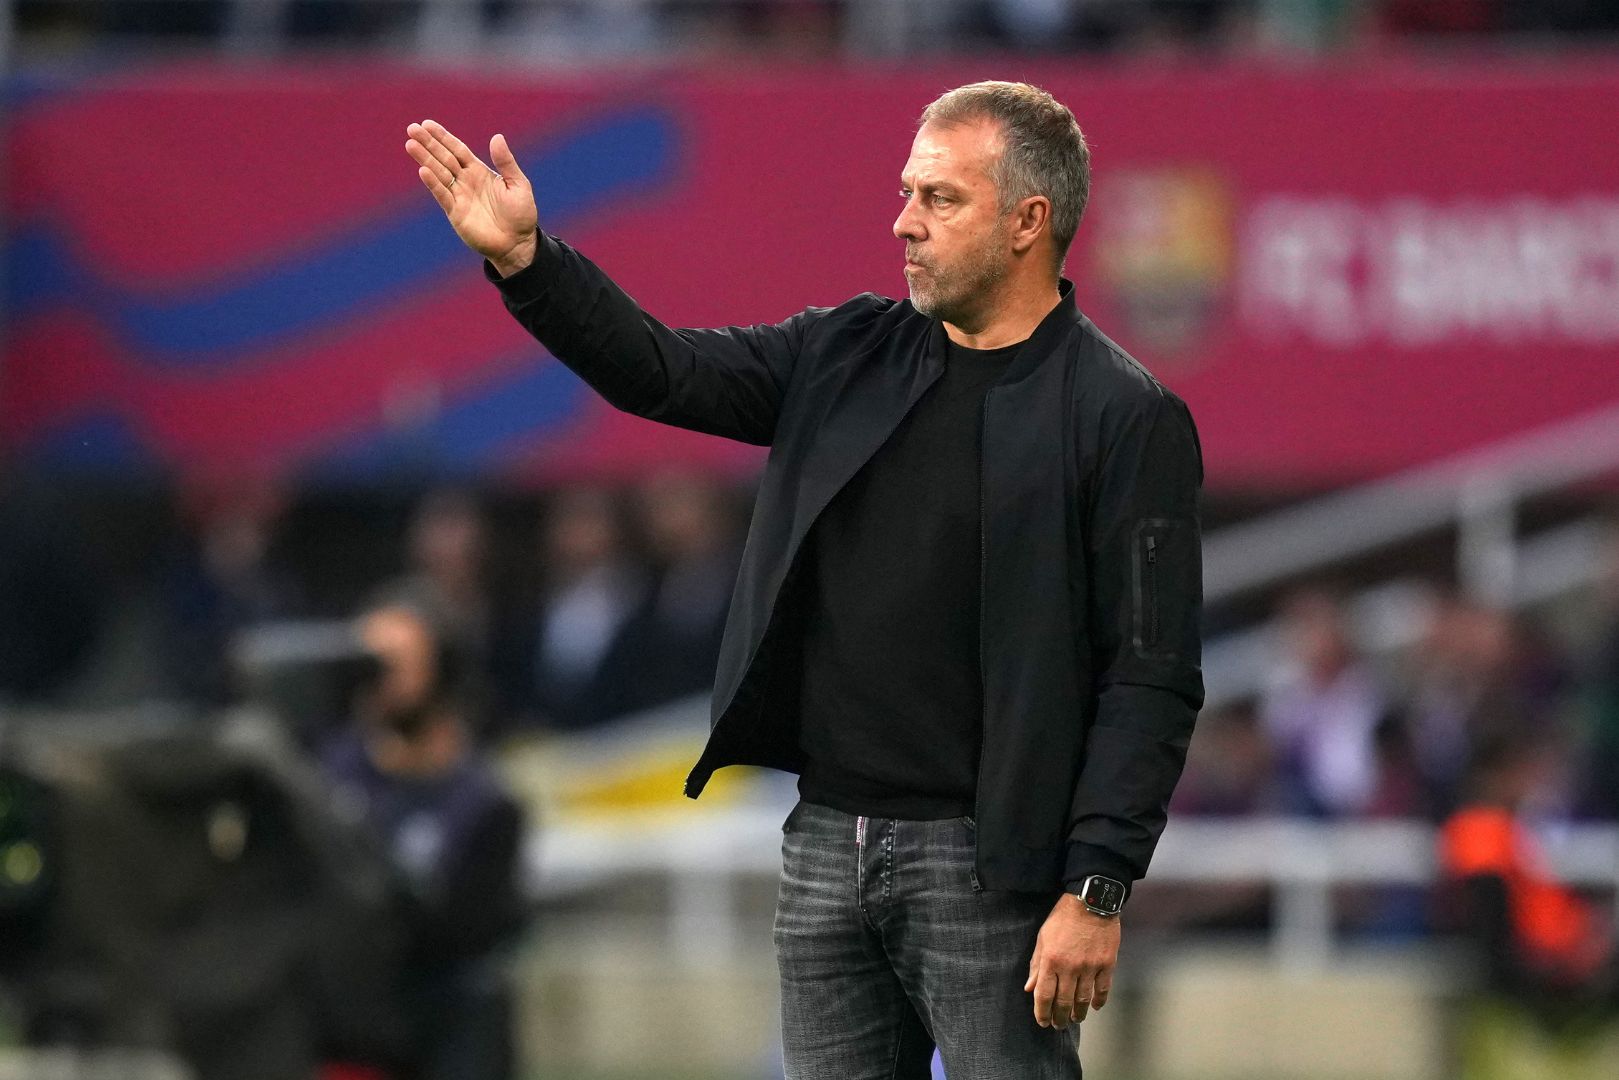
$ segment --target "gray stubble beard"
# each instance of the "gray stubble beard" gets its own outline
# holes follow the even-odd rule
[[[907,279],[911,303],[918,312],[970,331],[978,328],[974,324],[981,315],[986,296],[1005,278],[1007,270],[1004,261],[985,257],[971,260],[963,273],[940,276],[936,270],[932,270],[932,288],[926,292],[919,292],[915,284]],[[974,254],[984,255],[999,248],[1004,238],[1001,230],[996,230],[987,240],[982,251]]]

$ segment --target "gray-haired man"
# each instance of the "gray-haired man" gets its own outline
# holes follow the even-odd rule
[[[1120,938],[1118,911],[1155,849],[1203,694],[1199,663],[1201,450],[1188,408],[1079,312],[1061,266],[1089,195],[1089,152],[1070,112],[1044,92],[1020,83],[982,83],[953,90],[927,107],[900,178],[903,204],[893,232],[903,243],[909,300],[863,294],[835,308],[809,308],[779,324],[676,331],[651,318],[584,257],[539,229],[532,191],[501,135],[491,141],[492,170],[434,121],[409,126],[407,147],[424,181],[519,321],[613,404],[643,417],[771,447],[722,647],[709,741],[686,786],[695,798],[716,768],[740,762],[798,772],[801,799],[784,824],[784,866],[776,922],[787,1073],[794,1080],[925,1077],[936,1045],[953,1080],[1078,1078],[1077,1022],[1108,999]]]

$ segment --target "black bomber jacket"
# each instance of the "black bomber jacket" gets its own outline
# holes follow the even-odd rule
[[[1204,694],[1200,664],[1201,557],[1198,497],[1203,475],[1201,448],[1188,407],[1077,310],[1070,281],[1061,281],[1060,298],[985,400],[983,410],[980,617],[984,707],[976,809],[976,879],[982,888],[1049,892],[1099,872],[1130,884],[1146,874]],[[901,302],[866,292],[834,308],[810,308],[780,323],[713,329],[671,329],[647,314],[587,258],[542,232],[534,263],[504,280],[487,261],[483,270],[517,321],[614,406],[642,417],[770,448],[727,621],[713,698],[711,735],[685,786],[695,799],[715,769],[738,763],[799,771],[798,673],[803,605],[795,587],[803,542],[820,512],[875,452],[944,367],[947,340],[942,323]]]

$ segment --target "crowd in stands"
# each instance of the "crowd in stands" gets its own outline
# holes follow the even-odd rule
[[[1024,51],[1096,53],[1117,51],[1287,49],[1317,50],[1408,38],[1459,39],[1505,36],[1560,39],[1619,33],[1619,11],[1604,0],[912,0],[898,16],[886,0],[475,0],[471,5],[438,5],[441,17],[470,18],[482,34],[536,42],[541,51],[595,53],[764,48],[815,54],[839,48],[894,50],[893,27],[899,26],[899,50],[920,53],[1000,46]],[[134,37],[203,42],[264,30],[290,45],[388,45],[416,41],[433,17],[430,0],[110,0],[15,0],[22,35],[37,41],[86,43]],[[242,14],[257,4],[260,15]]]
[[[1612,782],[1619,764],[1619,542],[1614,540],[1604,576],[1575,635],[1557,634],[1530,613],[1504,611],[1436,586],[1417,642],[1388,656],[1369,656],[1357,646],[1343,597],[1328,588],[1302,588],[1281,600],[1272,624],[1278,654],[1264,690],[1253,700],[1206,711],[1201,715],[1185,778],[1176,795],[1176,810],[1192,814],[1278,814],[1337,820],[1413,818],[1441,821],[1466,798],[1471,769],[1479,755],[1506,738],[1529,732],[1541,741],[1553,767],[1544,771],[1525,801],[1526,814],[1556,821],[1619,819],[1619,791]]]
[[[391,604],[413,610],[464,659],[467,720],[485,743],[523,732],[567,733],[708,691],[745,528],[745,493],[703,474],[670,470],[631,486],[568,487],[516,504],[449,489],[424,494],[403,514],[372,514],[390,525],[345,557],[346,519],[289,509],[286,499],[252,490],[181,499],[182,511],[141,569],[115,590],[73,563],[72,523],[46,512],[24,512],[30,526],[4,537],[12,580],[0,595],[0,657],[0,701],[99,701],[133,696],[181,698],[219,707],[240,694],[231,645],[243,629],[285,619],[344,618]],[[1456,806],[1473,752],[1501,733],[1527,729],[1543,735],[1561,763],[1532,801],[1540,814],[1561,819],[1619,819],[1619,598],[1619,541],[1614,541],[1601,584],[1573,606],[1584,612],[1574,633],[1525,612],[1503,611],[1436,586],[1415,644],[1370,655],[1358,645],[1343,595],[1308,586],[1279,597],[1270,622],[1275,656],[1258,695],[1204,710],[1177,799],[1176,812],[1215,815],[1277,813],[1336,819],[1416,817],[1439,821]],[[86,689],[84,683],[138,668],[143,681],[132,688]],[[137,658],[109,663],[108,651]]]
[[[492,759],[509,739],[562,737],[708,692],[745,529],[746,493],[709,475],[671,469],[626,486],[565,486],[533,498],[446,488],[366,509],[352,496],[311,503],[251,485],[192,490],[159,513],[69,497],[47,484],[0,484],[0,505],[13,526],[0,534],[0,706],[79,708],[142,697],[188,701],[206,711],[240,702],[252,687],[243,677],[241,642],[255,628],[341,621],[362,658],[339,705],[298,734],[341,802],[376,833],[394,866],[407,911],[401,1009],[421,1076],[509,1076],[511,996],[502,961],[526,917],[521,884],[522,811],[498,780]],[[1344,591],[1310,584],[1279,596],[1267,625],[1274,652],[1259,693],[1204,710],[1171,811],[1176,818],[1281,815],[1335,821],[1424,819],[1439,827],[1441,870],[1463,888],[1467,926],[1496,963],[1608,1013],[1619,979],[1608,921],[1548,877],[1530,825],[1619,819],[1619,519],[1614,521],[1597,585],[1560,603],[1557,613],[1504,611],[1435,585],[1416,640],[1393,649],[1363,647]],[[1353,889],[1338,898],[1344,929],[1378,935],[1424,934],[1442,924],[1434,893],[1404,886]],[[1157,916],[1174,925],[1255,929],[1268,923],[1271,899],[1260,884],[1163,892]],[[437,1023],[446,1016],[480,1017],[485,1023]]]
[[[16,527],[0,538],[0,645],[0,704],[52,704],[83,708],[140,700],[182,700],[212,709],[240,701],[245,690],[239,646],[251,627],[348,618],[391,605],[413,611],[462,658],[470,720],[485,741],[523,730],[567,731],[705,692],[711,683],[744,529],[746,498],[732,486],[697,472],[668,470],[629,487],[564,487],[535,500],[491,498],[447,487],[412,499],[317,497],[300,505],[270,488],[255,485],[201,486],[172,498],[153,494],[116,507],[98,492],[76,499],[47,484],[16,480],[0,497]]]

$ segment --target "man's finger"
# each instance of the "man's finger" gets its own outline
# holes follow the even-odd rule
[[[1057,987],[1056,974],[1048,967],[1043,966],[1037,976],[1033,990],[1034,996],[1033,1010],[1036,1021],[1041,1027],[1050,1026]]]
[[[478,159],[465,144],[436,121],[429,119],[423,122],[423,126],[434,135],[453,155],[459,165],[464,168],[469,168],[478,163]]]
[[[1039,939],[1035,938],[1035,954],[1028,959],[1028,978],[1023,985],[1023,994],[1035,988],[1035,979],[1039,974]]]
[[[1094,999],[1096,974],[1092,969],[1080,969],[1075,980],[1073,1015],[1076,1023],[1083,1021]]]
[[[418,174],[424,184],[433,195],[443,210],[448,213],[452,210],[454,203],[454,196],[445,185],[426,167],[418,169]]]
[[[1075,988],[1077,984],[1074,979],[1059,977],[1053,1008],[1053,1026],[1058,1029],[1064,1029],[1075,1018]]]
[[[427,169],[443,184],[447,185],[455,175],[444,163],[420,142],[415,139],[409,139],[406,144],[407,153],[423,167]]]
[[[464,168],[457,156],[442,140],[437,137],[423,124],[413,124],[406,130],[445,171],[448,176],[458,175]]]
[[[1111,992],[1111,974],[1102,974],[1097,977],[1094,990],[1091,999],[1091,1007],[1099,1010],[1106,1004]]]

